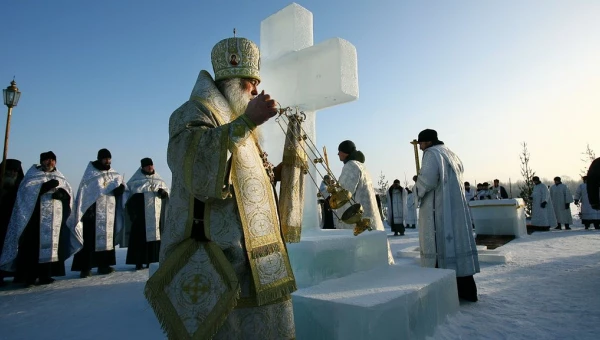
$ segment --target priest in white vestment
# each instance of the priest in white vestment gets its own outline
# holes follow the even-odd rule
[[[561,224],[565,224],[565,229],[570,231],[569,225],[573,223],[571,210],[570,209],[570,205],[573,201],[573,197],[570,191],[567,186],[562,183],[560,177],[554,177],[554,185],[550,189],[550,194],[552,201],[553,209],[556,217],[557,223],[556,229],[561,230]]]
[[[534,176],[532,179],[534,186],[531,198],[532,204],[531,224],[534,229],[540,231],[548,231],[550,227],[556,225],[556,219],[553,208],[551,197],[547,186],[541,182],[538,176]]]
[[[98,152],[96,161],[89,162],[81,181],[74,204],[72,216],[70,220],[70,227],[75,229],[83,235],[83,248],[74,255],[71,271],[80,271],[80,277],[85,278],[91,276],[91,269],[98,267],[97,273],[102,275],[114,272],[113,267],[116,263],[115,246],[120,243],[120,234],[124,224],[124,201],[126,201],[126,188],[123,176],[111,168],[112,156],[109,150],[101,148]]]
[[[406,215],[405,219],[406,227],[409,228],[415,229],[417,225],[417,206],[418,202],[415,193],[407,187],[406,189],[407,193],[406,208]]]
[[[125,205],[125,225],[123,234],[122,245],[127,247],[126,264],[136,265],[136,270],[142,269],[144,264],[148,267],[150,263],[159,262],[160,242],[164,221],[169,189],[165,182],[155,170],[152,158],[142,158],[141,165],[127,183],[128,195]]]
[[[399,233],[402,237],[405,232],[405,223],[404,218],[406,202],[406,195],[403,188],[400,184],[400,182],[397,178],[387,192],[387,220],[392,232],[394,232],[394,236],[398,236]]]
[[[375,191],[372,184],[371,176],[364,165],[365,157],[363,153],[357,149],[354,143],[350,139],[340,143],[338,150],[339,159],[344,163],[341,173],[338,179],[340,186],[351,194],[354,202],[361,204],[363,211],[363,218],[369,218],[372,229],[384,231],[383,221],[378,208]],[[340,219],[336,219],[336,229],[354,229],[355,225],[347,224]],[[337,209],[337,216],[341,218],[346,210],[353,204],[349,202]],[[388,262],[393,265],[394,261],[388,241]]]
[[[475,191],[471,189],[470,184],[469,182],[465,182],[464,184],[465,200],[466,198],[467,202],[472,201],[476,199],[476,195]]]
[[[54,282],[52,277],[65,275],[64,261],[82,247],[82,237],[72,229],[68,229],[66,222],[71,213],[72,201],[72,188],[64,176],[56,167],[56,155],[51,151],[40,154],[40,164],[33,165],[27,172],[19,187],[13,212],[10,220],[2,254],[0,258],[0,266],[3,270],[14,271],[23,279],[26,286],[31,286],[37,283],[42,285]]]
[[[282,228],[277,206],[274,185],[279,178],[286,179],[286,161],[274,168],[262,151],[257,128],[278,113],[276,102],[265,92],[258,93],[260,54],[257,45],[245,38],[234,37],[222,40],[215,45],[211,54],[214,78],[205,69],[200,72],[189,99],[173,112],[169,121],[168,165],[172,173],[172,182],[164,230],[161,236],[160,266],[146,284],[145,294],[169,339],[294,339],[295,331],[291,294],[296,289],[296,284],[282,235]],[[293,206],[302,206],[304,202],[299,200]],[[281,190],[288,186],[282,179]]]
[[[589,229],[592,224],[595,229],[600,229],[600,210],[596,210],[592,208],[589,199],[587,189],[587,175],[582,177],[583,182],[578,187],[575,194],[574,199],[575,204],[580,207],[580,214],[582,222],[584,225],[585,229]]]
[[[426,267],[450,269],[455,270],[457,279],[458,296],[463,299],[474,302],[478,300],[477,295],[477,289],[473,276],[480,271],[478,256],[475,240],[473,236],[469,207],[464,195],[462,176],[463,172],[463,165],[459,158],[439,140],[435,130],[427,129],[420,132],[418,136],[419,147],[423,152],[422,166],[419,173],[415,190],[420,201],[419,214],[419,235],[421,266]]]

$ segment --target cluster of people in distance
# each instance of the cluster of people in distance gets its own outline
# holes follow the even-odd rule
[[[505,199],[509,198],[508,192],[506,191],[505,187],[501,186],[498,179],[494,179],[492,187],[490,187],[488,182],[478,183],[476,190],[472,190],[469,182],[464,182],[464,190],[467,201],[481,200],[492,199]]]
[[[570,225],[574,224],[571,209],[571,202],[580,207],[581,211],[580,216],[585,229],[589,229],[592,224],[595,229],[600,229],[600,210],[598,210],[598,202],[599,188],[597,179],[600,165],[597,158],[589,168],[588,175],[582,177],[583,182],[578,187],[574,197],[566,185],[563,184],[560,177],[554,177],[554,185],[549,187],[540,181],[539,176],[534,176],[532,179],[534,186],[530,199],[532,203],[531,224],[531,229],[539,231],[547,231],[551,228],[562,230],[563,223],[566,230],[571,230]],[[590,182],[588,179],[593,176],[597,176]]]
[[[92,268],[97,268],[97,274],[108,274],[113,272],[116,263],[115,246],[128,247],[126,264],[132,264],[138,270],[154,262],[158,262],[161,232],[166,206],[163,202],[169,198],[169,187],[155,171],[152,158],[141,159],[141,165],[126,184],[119,173],[112,169],[112,155],[108,149],[100,149],[97,154],[97,159],[88,163],[80,183],[77,193],[73,192],[71,185],[57,167],[57,156],[51,151],[40,153],[40,163],[32,165],[24,174],[19,160],[7,159],[0,199],[2,214],[0,229],[0,264],[2,285],[4,277],[14,276],[14,282],[28,286],[54,283],[54,277],[66,275],[64,261],[74,254],[71,270],[80,272],[80,278],[90,277]]]

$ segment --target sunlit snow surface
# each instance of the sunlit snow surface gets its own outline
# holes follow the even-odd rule
[[[453,315],[435,331],[434,339],[597,339],[600,332],[600,230],[585,230],[577,223],[571,231],[554,231],[534,234],[508,243],[502,247],[513,255],[507,264],[482,264],[481,272],[475,276],[479,291],[479,303],[461,303],[459,313]],[[118,339],[164,339],[161,329],[143,295],[143,288],[148,275],[146,270],[134,272],[133,267],[124,265],[126,249],[117,249],[117,272],[109,275],[97,275],[81,280],[77,273],[71,272],[51,285],[24,289],[11,284],[0,289],[0,339]],[[389,236],[393,255],[403,248],[418,246],[418,231],[409,229],[404,237]],[[396,266],[417,267],[418,263],[413,258],[396,258]],[[70,268],[70,259],[66,265]]]

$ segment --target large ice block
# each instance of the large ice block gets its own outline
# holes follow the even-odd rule
[[[297,339],[345,339],[422,339],[433,334],[437,325],[443,323],[448,315],[455,313],[459,306],[454,270],[396,266],[388,266],[353,274],[343,278],[325,281],[315,286],[299,290],[292,294]]]
[[[314,111],[356,100],[358,96],[357,54],[356,49],[352,44],[342,38],[332,38],[316,45],[285,55],[277,59],[263,62],[261,70],[261,79],[264,86],[281,105],[286,106],[298,107],[302,110]]]
[[[527,235],[525,210],[524,209],[525,204],[522,198],[508,199],[488,200],[470,201],[469,204],[477,235],[513,235],[518,238]]]
[[[365,232],[357,236],[353,236],[352,230],[322,230],[302,234],[301,242],[286,245],[297,284],[301,288],[315,285],[325,280],[343,277],[354,273],[388,265],[387,238],[386,232],[382,231]]]
[[[311,12],[297,4],[293,3],[262,21],[260,46],[261,50],[261,87],[284,107],[296,107],[305,112],[307,117],[302,126],[313,145],[317,146],[316,125],[316,111],[358,99],[358,72],[356,48],[348,41],[338,38],[330,39],[313,46],[313,17]],[[321,177],[317,172],[315,166],[311,164],[305,183],[305,200],[303,230],[313,230],[318,229],[316,186],[320,184]],[[285,133],[277,122],[273,119],[261,126],[264,139],[263,147],[272,163],[278,164],[282,158]],[[316,158],[309,154],[311,160]]]
[[[261,60],[264,62],[272,59],[276,59],[290,52],[300,50],[313,45],[313,14],[305,8],[293,2],[292,4],[277,12],[261,22],[260,38]]]

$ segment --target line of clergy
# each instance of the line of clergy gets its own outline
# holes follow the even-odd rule
[[[54,282],[54,277],[65,275],[65,260],[74,255],[71,270],[80,272],[80,278],[91,277],[93,268],[97,268],[97,275],[113,273],[116,262],[115,246],[128,247],[126,264],[134,265],[137,271],[159,260],[161,228],[164,222],[165,210],[169,196],[169,188],[154,168],[152,158],[142,158],[140,167],[125,184],[123,176],[111,167],[112,156],[108,149],[100,149],[97,154],[97,159],[88,163],[76,194],[65,177],[56,167],[57,157],[51,150],[40,155],[40,163],[32,165],[24,174],[19,160],[7,159],[0,198],[1,216],[0,225],[0,284],[4,284],[4,277],[14,277],[13,282],[29,287],[36,284],[44,285]]]

